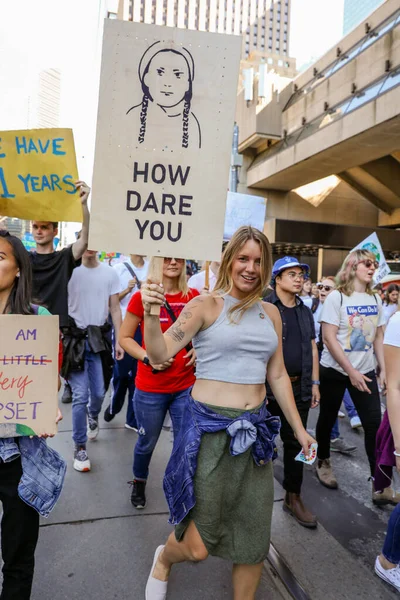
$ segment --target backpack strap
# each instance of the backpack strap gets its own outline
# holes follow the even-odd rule
[[[141,283],[137,276],[135,272],[132,268],[128,262],[124,262],[123,264],[130,273],[133,278],[134,279],[136,280],[136,284],[139,289],[141,288]]]

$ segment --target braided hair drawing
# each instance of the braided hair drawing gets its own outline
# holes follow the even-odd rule
[[[179,111],[176,116],[182,115],[181,123],[182,129],[181,148],[189,148],[189,123],[192,116],[195,121],[199,130],[199,147],[201,147],[200,136],[200,127],[196,117],[191,111],[192,91],[192,85],[194,77],[194,64],[193,57],[187,49],[182,47],[178,50],[164,46],[159,42],[155,42],[144,53],[139,64],[138,73],[143,94],[141,103],[128,110],[127,114],[134,108],[140,109],[138,143],[142,144],[145,140],[149,105],[153,103],[165,111],[177,107]],[[156,73],[164,83],[155,90],[150,90],[148,82]],[[166,67],[162,60],[162,56],[168,54],[166,63],[170,65]],[[171,60],[171,55],[177,56],[176,67]],[[183,103],[183,108],[179,110],[179,108]],[[156,92],[158,98],[154,97]]]

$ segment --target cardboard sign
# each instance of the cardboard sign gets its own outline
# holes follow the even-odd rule
[[[55,424],[58,402],[58,368],[59,316],[44,316],[0,315],[0,438],[49,433],[56,433],[57,429]]]
[[[370,251],[374,255],[376,259],[379,263],[379,268],[375,271],[374,280],[373,278],[374,285],[378,285],[386,275],[390,274],[390,269],[387,263],[380,243],[377,235],[375,232],[369,236],[357,245],[353,250],[361,249]]]
[[[238,228],[245,225],[249,225],[263,231],[264,227],[266,208],[266,199],[262,197],[232,192],[228,192],[225,220],[224,233],[224,240],[230,240],[233,235]]]
[[[74,183],[78,177],[72,129],[38,129],[34,130],[4,131],[0,133],[0,215],[25,219],[52,221],[82,221],[82,211],[79,196],[76,192]]]
[[[92,199],[89,247],[106,251],[182,258],[219,259],[223,232],[241,48],[241,37],[106,19],[104,33]]]

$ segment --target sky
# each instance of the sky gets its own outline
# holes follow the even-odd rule
[[[297,67],[300,69],[321,56],[342,38],[343,24],[343,12],[344,0],[292,0],[292,7],[290,25],[290,43],[289,52],[291,56],[297,58]]]

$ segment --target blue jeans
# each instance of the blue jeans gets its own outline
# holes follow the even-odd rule
[[[346,389],[343,397],[343,401],[346,411],[350,420],[352,418],[355,416],[359,416],[357,412],[348,390]],[[339,422],[337,418],[331,432],[331,440],[336,439],[340,437]]]
[[[132,427],[137,427],[133,405],[133,397],[135,389],[135,381],[137,369],[137,361],[125,351],[124,356],[121,360],[115,360],[113,371],[113,386],[114,392],[110,404],[109,410],[110,414],[115,415],[121,411],[125,400],[126,393],[128,390],[128,398],[126,418],[126,423]]]
[[[96,419],[100,413],[105,393],[103,372],[100,354],[96,354],[91,351],[86,341],[84,371],[72,371],[69,375],[69,381],[72,391],[72,422],[73,432],[72,436],[76,445],[82,445],[86,444],[87,438],[87,414]]]
[[[382,551],[383,556],[390,562],[394,564],[400,564],[400,504],[398,504],[392,512],[388,523],[388,527],[385,540]]]
[[[137,422],[139,436],[134,450],[133,465],[133,470],[134,478],[140,480],[147,480],[151,458],[161,432],[163,424],[167,411],[170,413],[173,428],[174,438],[176,438],[181,426],[183,412],[186,404],[190,388],[174,393],[159,393],[145,392],[136,388],[134,395],[134,409]]]
[[[350,395],[348,389],[346,389],[346,390],[343,397],[343,402],[347,413],[349,418],[350,419],[354,417],[358,416],[358,414]]]

